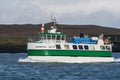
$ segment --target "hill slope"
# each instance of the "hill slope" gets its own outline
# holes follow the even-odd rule
[[[25,24],[27,25],[0,25],[0,45],[26,45],[27,41],[27,39],[30,35],[31,36],[36,39],[37,39],[37,35],[40,30],[41,24],[35,25],[29,24]],[[63,32],[67,34],[67,37],[68,39],[74,36],[79,36],[80,32],[81,33],[89,35],[98,35],[102,33],[104,33],[106,35],[120,35],[120,29],[112,28],[105,27],[93,25],[68,25],[58,24],[56,25],[58,30],[59,31]],[[45,24],[45,29],[49,29],[52,24],[53,23],[49,23]]]

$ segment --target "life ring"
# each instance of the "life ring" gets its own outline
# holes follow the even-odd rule
[[[109,42],[108,38],[107,40],[106,38],[104,41],[104,44],[108,44]]]

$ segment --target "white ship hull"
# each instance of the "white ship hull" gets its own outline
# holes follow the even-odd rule
[[[69,63],[88,63],[101,62],[114,62],[114,58],[112,57],[75,57],[61,56],[28,56],[28,59],[31,60],[35,61],[36,62],[56,62]]]

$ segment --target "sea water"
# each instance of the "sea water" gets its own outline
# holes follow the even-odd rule
[[[22,57],[23,59],[27,57],[27,54],[25,53],[19,53],[15,54],[7,53],[0,53],[0,80],[120,80],[120,61],[119,63],[120,57],[120,53],[113,53],[113,57],[117,60],[115,62],[111,62],[97,63],[47,63],[41,62],[37,63],[33,62],[19,62],[19,61]]]

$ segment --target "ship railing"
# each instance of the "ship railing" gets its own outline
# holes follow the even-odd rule
[[[42,43],[65,43],[65,40],[52,40],[44,39],[46,40],[41,40]]]

